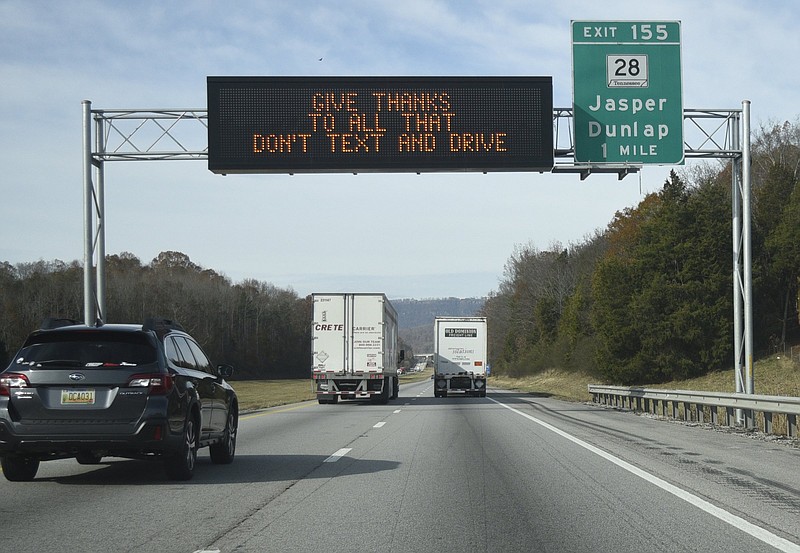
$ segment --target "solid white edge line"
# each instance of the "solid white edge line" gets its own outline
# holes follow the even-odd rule
[[[697,496],[663,480],[615,456],[565,432],[541,420],[491,398],[487,398],[499,405],[557,434],[654,485],[683,500],[693,505],[724,522],[781,551],[788,553],[800,553],[800,545],[785,539],[772,533]]]
[[[352,450],[352,448],[341,448],[326,459],[322,462],[327,463],[332,462],[336,462],[341,459],[341,458]]]

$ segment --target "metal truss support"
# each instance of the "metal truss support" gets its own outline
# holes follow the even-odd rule
[[[105,290],[105,243],[103,223],[104,208],[103,197],[103,163],[95,159],[92,146],[92,121],[91,102],[83,101],[83,148],[84,236],[84,323],[92,326],[105,312],[105,294],[99,290]],[[96,277],[91,273],[96,261]],[[102,136],[102,132],[95,132],[95,138]],[[103,122],[97,120],[98,130]]]
[[[105,162],[117,161],[202,160],[207,160],[207,111],[203,109],[92,109],[90,100],[83,100],[84,257],[84,321],[88,326],[106,318],[104,191]]]
[[[88,325],[106,317],[105,284],[104,195],[104,163],[109,161],[208,160],[207,109],[92,109],[90,101],[84,100],[83,106],[84,254],[84,320]],[[736,391],[753,394],[753,346],[750,185],[750,101],[744,101],[741,109],[684,109],[684,158],[728,160],[732,165],[732,203],[734,335]],[[592,164],[576,163],[574,159],[574,120],[572,108],[554,108],[553,117],[555,173],[577,173],[583,181],[592,174],[616,173],[619,179],[641,170],[642,164]]]
[[[737,159],[740,169],[735,173],[739,180],[732,183],[735,195],[739,196],[738,201],[734,201],[734,206],[738,203],[739,209],[734,207],[733,218],[735,228],[737,219],[741,218],[740,229],[741,245],[738,252],[734,242],[734,288],[735,302],[741,303],[739,316],[744,325],[733,337],[744,343],[744,355],[742,356],[741,343],[736,350],[736,391],[754,395],[753,350],[753,323],[751,225],[751,168],[750,145],[750,101],[744,101],[742,113],[742,127],[741,156]],[[737,413],[738,421],[751,428],[755,425],[752,412]],[[737,238],[734,230],[733,239]]]

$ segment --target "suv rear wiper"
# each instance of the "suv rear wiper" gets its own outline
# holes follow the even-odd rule
[[[73,367],[80,367],[85,365],[81,362],[76,360],[63,360],[53,359],[55,360],[50,360],[32,361],[27,363],[36,366],[61,365]]]

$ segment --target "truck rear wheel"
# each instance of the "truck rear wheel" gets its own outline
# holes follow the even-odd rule
[[[392,394],[390,391],[390,387],[394,387],[390,378],[386,378],[383,382],[382,390],[381,390],[380,394],[374,395],[371,398],[371,402],[377,404],[387,404],[389,399]]]

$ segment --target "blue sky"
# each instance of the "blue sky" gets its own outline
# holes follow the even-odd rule
[[[205,108],[207,75],[396,75],[553,76],[554,106],[569,107],[572,101],[570,20],[682,21],[683,107],[729,109],[751,100],[753,128],[784,120],[796,121],[800,110],[800,73],[795,69],[800,51],[800,14],[793,2],[698,1],[565,1],[554,3],[535,0],[451,1],[387,1],[135,2],[0,0],[0,261],[83,260],[81,100],[91,100],[93,108]],[[308,175],[213,175],[202,161],[106,163],[106,253],[132,252],[146,265],[161,251],[175,250],[237,282],[250,277],[306,294],[318,291],[376,291],[394,298],[481,297],[497,289],[508,257],[523,244],[539,248],[578,242],[609,223],[617,210],[636,205],[647,192],[659,190],[671,167],[651,166],[618,182],[616,176],[594,175],[582,182],[578,176],[529,173],[318,174]]]

